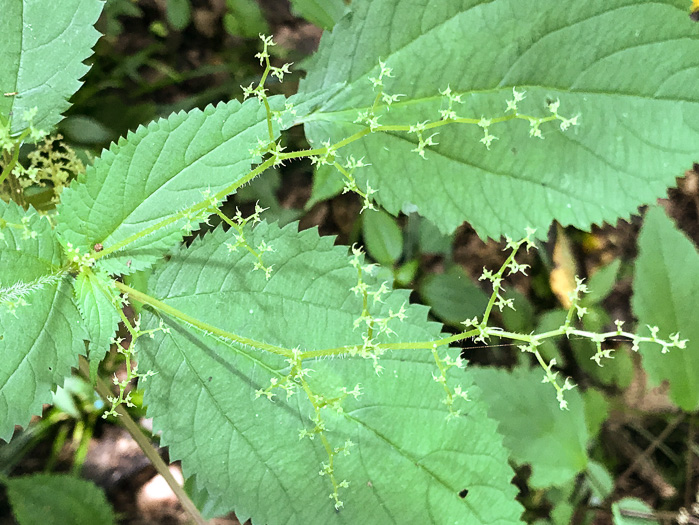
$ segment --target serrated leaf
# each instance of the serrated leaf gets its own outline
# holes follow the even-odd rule
[[[211,519],[228,514],[232,511],[232,503],[224,501],[222,498],[212,498],[206,489],[200,487],[196,480],[196,476],[191,476],[185,480],[184,488],[205,519]]]
[[[638,240],[639,254],[636,262],[633,288],[632,307],[641,327],[648,325],[659,327],[658,337],[666,338],[671,334],[679,332],[682,339],[689,339],[686,349],[673,349],[663,355],[657,345],[645,344],[640,345],[644,369],[653,383],[658,384],[663,381],[669,381],[671,400],[684,410],[692,412],[699,406],[699,325],[696,321],[696,313],[699,308],[699,255],[693,243],[680,232],[660,208],[653,208],[648,211]],[[647,329],[639,329],[640,335],[648,335]]]
[[[97,523],[104,525],[115,524],[114,514],[103,492],[91,482],[66,475],[48,474],[37,474],[31,476],[17,477],[8,479],[6,484],[8,497],[16,519],[20,525],[34,525],[40,523],[44,525],[63,525],[67,523],[74,525],[93,525]]]
[[[241,104],[235,101],[171,115],[168,119],[155,121],[122,139],[101,156],[79,181],[64,192],[58,209],[61,216],[59,231],[61,235],[84,253],[92,251],[97,243],[102,244],[106,253],[114,245],[155,225],[204,200],[206,191],[213,195],[245,176],[259,159],[249,152],[258,146],[258,139],[269,141],[265,110],[255,98]],[[126,274],[149,267],[182,238],[184,234],[201,222],[201,218],[183,217],[168,226],[130,243],[125,248],[97,261],[96,267],[112,274]],[[275,111],[283,108],[284,97],[271,97],[270,104]],[[275,137],[280,133],[275,125]]]
[[[59,2],[39,2],[28,0],[0,0],[0,10],[3,20],[3,29],[0,33],[0,71],[4,72],[0,80],[0,116],[10,117],[10,133],[14,135],[23,131],[28,125],[24,115],[27,111],[38,108],[32,123],[35,127],[49,131],[62,119],[61,114],[69,107],[68,98],[75,93],[82,83],[78,80],[90,69],[82,62],[92,54],[92,48],[100,35],[92,26],[100,15],[104,2],[97,0],[63,0]]]
[[[313,391],[331,398],[361,383],[363,396],[344,398],[341,412],[322,410],[332,447],[341,447],[349,438],[354,444],[348,456],[337,456],[334,466],[338,482],[346,478],[351,485],[339,494],[345,506],[337,513],[329,496],[332,491],[328,477],[317,475],[328,456],[320,440],[298,439],[301,429],[312,430],[313,409],[303,394],[255,399],[255,390],[265,388],[289,366],[283,357],[221,340],[165,317],[172,331],[141,343],[139,369],[158,372],[144,384],[146,406],[173,458],[181,459],[186,476],[192,474],[211,495],[232,503],[241,522],[252,516],[253,523],[423,523],[502,524],[517,523],[522,508],[516,503],[505,452],[480,400],[463,403],[464,416],[447,421],[443,388],[431,379],[436,367],[429,351],[387,352],[378,362],[386,368],[381,377],[375,373],[371,361],[357,357],[309,362],[309,384]],[[357,272],[344,250],[311,230],[297,233],[295,224],[283,228],[262,223],[245,236],[251,247],[263,240],[275,250],[263,255],[264,264],[274,266],[269,280],[253,269],[256,259],[243,249],[230,253],[225,244],[234,238],[220,229],[173,255],[152,277],[149,291],[168,305],[219,328],[267,343],[305,350],[331,348],[344,344],[362,344],[362,329],[353,326],[362,310],[362,299],[349,290],[357,284]],[[439,335],[439,325],[426,322],[426,308],[410,305],[404,321],[388,323],[397,335],[382,335],[378,341],[430,341]],[[406,291],[393,291],[371,309],[374,316],[384,316],[409,302]],[[470,381],[466,374],[450,375],[468,388]],[[371,289],[378,287],[377,279],[364,276]],[[152,317],[148,324],[157,327],[159,319]]]
[[[324,29],[331,30],[335,24],[348,10],[343,0],[291,0],[292,11],[299,16],[305,18],[312,23]]]
[[[699,34],[687,15],[685,6],[671,0],[657,2],[542,0],[533,6],[519,0],[456,0],[436,10],[432,3],[385,0],[359,0],[352,3],[352,12],[322,38],[319,51],[299,89],[302,93],[345,81],[345,87],[305,120],[306,134],[312,144],[343,139],[364,128],[354,122],[360,112],[371,108],[376,96],[368,77],[379,77],[379,56],[393,72],[393,78],[383,78],[386,93],[405,95],[380,116],[379,125],[407,124],[440,120],[439,110],[448,108],[440,89],[462,94],[463,103],[453,105],[457,115],[477,119],[503,116],[514,87],[527,93],[517,111],[536,117],[548,116],[547,101],[560,100],[560,113],[568,118],[580,114],[580,125],[562,133],[554,122],[540,127],[546,140],[530,139],[527,121],[508,122],[491,126],[490,133],[498,137],[489,151],[479,142],[485,132],[477,125],[453,124],[438,129],[437,145],[426,149],[427,162],[412,151],[418,143],[415,133],[395,132],[373,134],[338,151],[341,156],[351,155],[372,164],[356,173],[360,189],[369,181],[380,204],[393,214],[411,207],[449,233],[466,220],[483,236],[521,238],[527,225],[545,231],[552,220],[582,228],[627,217],[641,204],[655,200],[696,159],[697,129],[692,123],[699,120],[699,73],[695,58],[699,53]]]
[[[59,271],[62,260],[62,250],[48,222],[34,211],[25,212],[13,202],[7,203],[0,201],[0,217],[11,225],[0,230],[3,236],[0,244],[0,439],[9,440],[16,425],[26,425],[32,415],[41,414],[42,403],[51,402],[51,391],[70,374],[71,367],[77,365],[78,355],[85,353],[84,343],[85,335],[80,315],[72,300],[71,286],[68,277],[60,275]]]
[[[483,392],[483,398],[488,404],[488,414],[500,423],[499,430],[504,436],[504,443],[511,451],[512,459],[519,463],[531,463],[532,474],[528,482],[532,488],[543,488],[560,485],[571,480],[582,470],[586,468],[588,460],[586,451],[587,433],[582,400],[576,388],[565,392],[565,399],[568,403],[568,410],[561,410],[552,385],[542,383],[543,370],[537,368],[533,369],[516,368],[512,373],[501,369],[480,368],[472,370],[475,375],[475,383]]]
[[[90,269],[86,269],[78,275],[74,284],[77,305],[85,322],[85,327],[89,335],[89,349],[90,373],[92,379],[96,378],[97,370],[99,364],[106,354],[110,347],[111,341],[117,329],[120,318],[115,306],[118,293],[111,280],[105,273],[96,273]]]

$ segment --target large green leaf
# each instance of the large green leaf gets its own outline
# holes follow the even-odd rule
[[[97,0],[62,0],[58,2],[42,2],[34,0],[0,0],[0,11],[3,23],[0,40],[0,117],[11,117],[10,133],[14,134],[23,131],[28,124],[24,117],[26,111],[38,108],[32,123],[38,128],[50,130],[61,120],[61,113],[69,107],[68,99],[81,85],[80,79],[90,68],[82,62],[92,54],[92,48],[100,35],[92,26],[100,15],[104,2]]]
[[[644,368],[653,382],[657,384],[665,380],[669,381],[671,400],[683,409],[692,413],[699,405],[699,324],[696,319],[699,308],[699,255],[693,243],[682,234],[659,207],[648,210],[638,241],[639,253],[635,268],[632,305],[640,326],[649,325],[659,327],[658,337],[666,338],[671,334],[679,332],[682,339],[689,339],[686,349],[673,349],[663,355],[657,345],[645,344],[640,345]],[[640,328],[641,335],[649,335],[645,328]]]
[[[69,523],[73,525],[109,525],[115,523],[115,516],[103,492],[91,482],[66,475],[38,474],[31,476],[12,478],[7,481],[7,494],[19,525],[34,525],[40,523],[44,525],[61,525]]]
[[[312,428],[313,409],[304,394],[255,399],[255,390],[267,388],[271,379],[289,371],[285,358],[253,348],[223,341],[165,316],[171,332],[143,342],[138,368],[157,372],[144,384],[146,406],[173,458],[181,459],[186,476],[193,475],[210,494],[232,503],[241,522],[252,516],[254,523],[414,523],[517,524],[521,509],[515,500],[507,454],[467,374],[452,373],[448,381],[463,384],[474,400],[462,403],[463,416],[448,420],[443,388],[432,379],[438,371],[429,350],[385,353],[378,362],[386,368],[381,376],[375,373],[371,361],[358,357],[307,362],[309,384],[315,393],[334,397],[360,383],[363,395],[344,399],[341,413],[323,409],[328,438],[333,447],[341,447],[348,438],[355,444],[348,455],[335,458],[337,480],[348,479],[350,488],[339,491],[345,508],[334,510],[329,479],[317,474],[328,457],[320,439],[299,439],[300,430]],[[297,233],[295,224],[282,228],[262,223],[245,237],[253,247],[263,240],[275,250],[262,255],[264,264],[273,266],[270,279],[252,269],[257,259],[241,248],[230,254],[225,242],[233,243],[233,236],[218,230],[173,255],[152,277],[149,291],[168,305],[219,328],[266,343],[307,350],[362,344],[362,328],[353,326],[362,309],[362,300],[349,290],[357,284],[357,273],[344,250],[311,230]],[[432,340],[439,335],[439,325],[426,321],[426,307],[408,305],[405,320],[388,323],[396,334],[378,340],[398,342]],[[373,316],[384,316],[408,303],[406,291],[393,291],[374,307]],[[376,289],[376,279],[365,276],[367,284]],[[155,315],[148,324],[159,326]]]
[[[582,228],[631,215],[639,205],[656,199],[696,159],[699,113],[699,32],[687,15],[686,1],[639,2],[632,0],[539,0],[534,4],[517,0],[454,0],[439,6],[425,0],[359,0],[352,2],[353,12],[322,38],[320,49],[300,89],[302,93],[345,81],[345,87],[306,119],[305,130],[312,144],[342,139],[364,128],[354,119],[373,104],[376,94],[367,78],[379,76],[379,57],[393,70],[394,78],[384,78],[387,94],[405,94],[388,112],[381,111],[380,124],[412,124],[440,119],[439,110],[448,107],[440,89],[461,93],[464,103],[453,106],[459,116],[476,118],[503,116],[514,87],[527,93],[518,111],[536,117],[548,115],[547,101],[560,99],[560,114],[571,117],[580,114],[580,125],[562,133],[554,123],[542,125],[544,140],[530,138],[528,122],[513,121],[491,126],[490,133],[499,137],[489,151],[479,142],[484,131],[476,125],[454,124],[438,129],[437,146],[426,148],[427,162],[411,151],[417,144],[416,134],[400,132],[375,133],[339,151],[340,156],[350,154],[372,165],[356,173],[361,189],[368,180],[379,202],[391,213],[416,210],[449,233],[466,220],[483,236],[522,236],[526,225],[545,230],[552,220]]]
[[[10,440],[15,425],[25,425],[32,415],[41,413],[42,404],[51,402],[51,391],[70,374],[71,366],[77,366],[78,355],[85,352],[84,342],[85,336],[80,315],[72,300],[71,286],[68,277],[54,277],[61,264],[62,250],[48,222],[34,211],[25,212],[15,204],[0,202],[0,218],[12,225],[20,225],[26,228],[7,227],[0,230],[3,236],[0,240],[0,439]]]
[[[503,433],[505,445],[511,450],[512,458],[519,463],[530,463],[533,468],[529,483],[534,489],[561,485],[571,480],[587,466],[586,444],[588,435],[584,414],[584,405],[577,389],[565,392],[568,410],[560,409],[554,390],[550,384],[541,383],[544,372],[540,369],[516,369],[511,373],[502,369],[480,368],[473,371],[476,383],[482,390],[484,399],[488,404],[489,415],[500,422],[499,431]]]
[[[78,276],[74,284],[76,302],[86,324],[85,327],[89,335],[89,356],[91,376],[96,377],[98,365],[110,348],[111,341],[117,329],[120,317],[116,308],[118,291],[114,288],[113,282],[104,273],[96,273],[90,269],[85,269]]]
[[[265,109],[256,98],[241,104],[235,101],[171,115],[168,119],[155,121],[122,139],[103,154],[79,181],[64,192],[59,210],[61,221],[58,229],[61,235],[84,253],[91,251],[96,244],[102,244],[104,250],[163,221],[204,200],[204,192],[214,194],[239,180],[250,171],[252,164],[260,159],[249,152],[258,146],[258,140],[269,140]],[[169,225],[139,239],[97,262],[97,267],[109,273],[126,274],[148,267],[157,260],[191,228],[201,221],[201,217],[182,217]],[[276,110],[283,108],[284,97],[272,97],[269,104]]]

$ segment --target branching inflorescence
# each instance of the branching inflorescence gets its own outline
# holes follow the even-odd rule
[[[342,387],[331,393],[316,391],[309,379],[313,371],[307,363],[322,358],[346,356],[368,359],[377,375],[382,373],[381,357],[388,351],[431,351],[435,365],[433,378],[444,391],[445,418],[458,418],[469,401],[468,391],[459,383],[457,370],[466,367],[461,348],[450,346],[471,338],[483,343],[493,336],[514,340],[522,351],[532,354],[545,373],[543,381],[552,384],[561,410],[567,408],[564,392],[574,387],[568,378],[560,383],[555,359],[545,361],[538,349],[543,341],[563,335],[586,338],[594,342],[598,350],[592,358],[601,367],[604,359],[613,358],[613,349],[603,349],[602,344],[613,337],[627,337],[636,351],[642,342],[657,343],[663,353],[673,348],[684,348],[686,342],[674,334],[667,341],[657,337],[658,327],[650,327],[650,336],[642,337],[623,330],[619,321],[614,330],[602,334],[577,329],[574,323],[587,313],[580,300],[587,289],[579,279],[564,324],[555,330],[536,334],[509,332],[491,324],[492,309],[514,308],[514,303],[503,295],[503,281],[509,275],[527,272],[527,266],[516,262],[517,252],[523,247],[528,250],[534,246],[534,230],[527,230],[523,240],[507,239],[506,248],[510,252],[501,267],[495,272],[485,269],[479,279],[491,283],[492,292],[482,318],[465,319],[463,332],[440,339],[415,342],[384,342],[395,332],[391,327],[406,321],[406,304],[383,315],[376,315],[376,310],[390,290],[388,284],[368,285],[366,276],[374,271],[371,265],[364,264],[361,250],[353,246],[350,263],[357,273],[357,284],[351,289],[361,300],[362,307],[354,322],[354,329],[360,334],[361,343],[351,342],[332,348],[303,350],[301,346],[286,348],[247,338],[204,323],[158,300],[120,283],[112,283],[104,292],[117,311],[131,338],[127,346],[120,337],[111,341],[125,357],[127,374],[124,379],[113,378],[120,394],[111,398],[112,407],[105,415],[116,415],[115,408],[121,404],[133,406],[126,386],[136,377],[146,379],[153,371],[141,375],[133,361],[139,337],[169,330],[162,322],[155,330],[141,330],[139,318],[132,323],[123,312],[127,296],[233,347],[244,347],[273,353],[283,357],[289,367],[271,377],[269,385],[254,392],[255,397],[272,401],[279,389],[288,397],[303,393],[310,404],[309,426],[299,430],[299,438],[319,439],[328,456],[318,472],[332,483],[331,497],[337,510],[343,506],[338,492],[349,485],[337,475],[336,457],[350,453],[353,443],[348,439],[339,447],[329,441],[325,412],[343,413],[343,400],[362,396],[362,386]],[[437,129],[452,125],[475,125],[484,132],[480,142],[487,150],[499,138],[491,133],[494,127],[509,121],[522,120],[528,123],[530,137],[543,138],[541,125],[558,121],[561,132],[578,124],[578,116],[566,117],[559,114],[559,100],[548,104],[549,115],[538,117],[519,113],[518,106],[526,94],[514,88],[502,116],[465,117],[458,113],[464,94],[455,92],[448,86],[439,92],[443,104],[434,120],[401,124],[382,124],[381,119],[404,95],[387,93],[385,84],[393,75],[385,61],[379,61],[378,73],[368,78],[376,93],[372,106],[359,111],[354,122],[364,126],[362,130],[335,143],[325,142],[321,147],[289,152],[275,139],[274,126],[295,115],[293,106],[287,103],[283,111],[272,111],[264,84],[270,74],[282,81],[290,66],[272,67],[268,48],[274,44],[269,37],[262,36],[263,50],[256,56],[265,67],[259,84],[243,88],[244,98],[256,97],[266,111],[268,139],[259,141],[250,154],[261,161],[248,174],[217,193],[204,192],[201,200],[163,220],[110,246],[100,246],[89,253],[83,253],[68,243],[64,247],[67,266],[59,273],[0,289],[0,305],[12,309],[26,303],[25,298],[34,291],[61,278],[68,271],[79,273],[90,271],[97,261],[160,229],[180,225],[189,234],[194,226],[215,214],[230,227],[235,242],[225,244],[229,251],[246,250],[255,260],[254,268],[262,271],[268,280],[273,275],[274,267],[265,263],[265,253],[274,251],[274,247],[262,242],[252,245],[246,237],[264,210],[257,205],[252,216],[244,217],[239,211],[231,219],[220,210],[223,199],[267,169],[293,159],[309,158],[313,164],[334,166],[343,179],[344,191],[358,194],[363,202],[362,211],[378,206],[372,197],[376,190],[367,183],[361,189],[355,177],[357,170],[367,166],[363,159],[340,155],[342,148],[372,133],[403,132],[415,142],[414,152],[427,161],[429,148],[436,146]],[[3,228],[17,228],[30,237],[26,224],[10,224],[0,218],[0,241]],[[0,175],[1,183],[17,161],[15,157]]]

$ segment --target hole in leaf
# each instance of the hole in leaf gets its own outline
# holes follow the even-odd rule
[[[461,499],[465,498],[468,494],[468,489],[462,489],[458,494]]]

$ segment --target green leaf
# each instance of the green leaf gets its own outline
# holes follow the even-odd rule
[[[249,152],[258,145],[258,139],[269,141],[265,110],[255,98],[241,104],[236,101],[181,113],[153,122],[120,140],[101,156],[79,181],[63,192],[59,212],[61,216],[59,231],[61,235],[84,253],[92,251],[95,244],[102,244],[106,254],[110,247],[166,219],[174,220],[169,226],[133,241],[123,249],[97,261],[97,268],[112,274],[126,274],[149,267],[202,220],[202,216],[177,218],[178,213],[205,199],[205,191],[212,195],[238,181],[243,184],[243,178],[260,159]],[[269,100],[273,110],[283,109],[283,97],[274,97]],[[275,125],[275,138],[279,134]]]
[[[500,315],[505,329],[509,331],[524,333],[531,333],[535,325],[535,310],[534,306],[528,297],[513,287],[508,287],[500,294],[507,300],[512,300],[513,308],[504,308]]]
[[[223,20],[224,27],[230,35],[248,38],[257,38],[259,34],[265,34],[269,33],[269,27],[265,19],[258,3],[254,0],[226,0],[227,10]]]
[[[576,499],[577,482],[573,480],[561,486],[551,488],[546,491],[546,498],[553,507],[550,512],[550,522],[544,522],[548,525],[570,525],[573,516],[575,512],[575,506],[570,503]]]
[[[545,231],[552,220],[585,229],[605,221],[613,223],[636,212],[638,206],[658,198],[696,158],[697,130],[693,123],[699,120],[699,71],[694,57],[699,56],[699,32],[687,16],[685,5],[674,0],[654,2],[551,0],[537,1],[535,13],[529,3],[518,0],[454,0],[438,10],[428,2],[406,4],[392,0],[352,1],[352,12],[322,38],[318,53],[299,91],[303,93],[345,81],[345,87],[305,120],[306,137],[315,146],[345,138],[366,127],[355,122],[359,112],[371,109],[377,94],[368,78],[379,76],[379,56],[393,72],[393,78],[383,78],[386,93],[405,95],[389,109],[379,109],[379,125],[411,125],[440,119],[439,110],[447,108],[446,98],[438,92],[447,88],[462,95],[463,103],[453,105],[457,115],[477,119],[503,117],[514,88],[527,93],[517,111],[537,118],[549,115],[546,102],[560,100],[560,113],[568,118],[580,114],[580,125],[562,133],[554,122],[540,126],[545,140],[530,138],[528,122],[518,120],[491,125],[490,132],[498,137],[489,151],[480,142],[484,130],[473,124],[453,124],[430,131],[439,145],[426,148],[427,163],[416,154],[417,134],[398,131],[376,132],[338,151],[338,155],[365,159],[371,166],[356,173],[360,189],[370,183],[380,204],[393,214],[415,208],[448,233],[467,220],[481,236],[522,238],[525,225]]]
[[[68,0],[57,2],[38,2],[27,0],[0,0],[0,10],[4,22],[0,37],[0,98],[0,116],[10,117],[10,134],[19,134],[29,125],[24,114],[34,108],[38,110],[32,121],[34,126],[49,131],[62,119],[61,114],[69,107],[68,98],[75,93],[82,83],[78,80],[90,69],[82,62],[92,54],[92,48],[100,35],[92,26],[100,15],[104,2],[97,0]]]
[[[566,501],[562,501],[551,510],[550,514],[551,518],[551,522],[555,525],[569,525],[575,513],[575,507]],[[547,525],[546,521],[542,522]]]
[[[42,404],[51,402],[51,391],[70,374],[72,366],[77,366],[78,355],[85,353],[84,341],[85,335],[80,315],[73,302],[69,278],[61,273],[62,250],[49,223],[34,211],[25,212],[13,202],[7,203],[0,201],[0,225],[9,224],[0,230],[0,360],[0,439],[9,440],[16,425],[25,426],[32,415],[41,414]]]
[[[184,487],[190,497],[205,519],[211,519],[231,513],[233,507],[231,503],[225,501],[221,498],[212,498],[206,489],[200,487],[196,480],[196,476],[191,476],[185,480]]]
[[[304,209],[310,210],[313,206],[319,202],[330,199],[341,193],[344,187],[343,177],[333,166],[325,164],[316,166],[313,176],[313,183],[311,196]]]
[[[488,303],[488,297],[469,277],[460,266],[452,266],[443,274],[430,274],[420,283],[419,292],[424,303],[430,306],[434,315],[446,323],[455,326],[460,326],[463,321],[482,315]]]
[[[438,228],[430,221],[423,219],[419,221],[419,245],[421,253],[426,253],[447,254],[451,252],[454,239],[454,235],[446,235],[440,232]]]
[[[63,525],[67,523],[74,525],[108,525],[116,523],[114,514],[103,492],[91,482],[66,475],[46,474],[10,478],[6,483],[8,498],[19,525],[34,525],[40,523],[44,525]]]
[[[375,211],[371,210],[366,210],[362,215],[362,232],[365,245],[368,254],[376,261],[382,264],[389,266],[393,265],[401,256],[403,249],[403,239],[402,232],[395,219],[386,213],[380,210]]]
[[[542,382],[543,370],[536,368],[531,370],[518,368],[511,373],[501,369],[479,368],[474,371],[476,383],[483,392],[483,398],[488,404],[489,415],[500,422],[499,430],[505,437],[505,444],[511,451],[511,456],[517,463],[531,463],[532,473],[529,483],[532,488],[543,488],[560,485],[574,478],[588,463],[586,450],[587,434],[582,400],[576,388],[564,393],[569,410],[560,409],[553,386]]]
[[[616,282],[616,278],[620,267],[621,262],[620,258],[615,260],[596,271],[590,278],[587,284],[590,293],[583,296],[581,303],[584,307],[596,304],[605,299],[611,292]]]
[[[696,313],[699,308],[699,255],[693,243],[679,231],[660,208],[653,208],[648,211],[638,240],[639,254],[636,262],[633,288],[632,307],[640,325],[660,326],[658,337],[666,338],[671,334],[679,332],[682,339],[689,339],[686,349],[674,349],[663,355],[657,345],[645,344],[640,345],[644,368],[653,383],[658,384],[663,381],[669,382],[671,400],[684,410],[692,412],[699,406],[699,325],[696,321]],[[640,335],[649,335],[645,329],[640,331]]]
[[[59,129],[62,135],[68,140],[74,143],[89,145],[95,147],[102,144],[107,145],[116,138],[116,133],[98,120],[92,117],[84,115],[74,115],[66,118],[60,123]]]
[[[515,501],[507,455],[476,393],[460,407],[464,415],[448,421],[443,388],[432,380],[437,369],[429,350],[385,353],[378,361],[386,370],[377,376],[371,361],[358,356],[310,361],[307,379],[314,393],[330,397],[342,396],[341,388],[360,384],[363,395],[342,400],[342,411],[321,410],[331,447],[342,447],[348,438],[354,443],[348,456],[336,456],[334,466],[338,482],[346,478],[351,485],[338,493],[345,506],[337,513],[329,496],[332,491],[328,477],[317,475],[328,455],[320,439],[299,439],[300,431],[313,429],[313,409],[302,391],[287,399],[280,390],[272,402],[254,395],[289,370],[284,357],[214,337],[165,316],[171,332],[143,342],[138,368],[157,372],[144,384],[147,409],[173,459],[181,459],[186,476],[193,474],[210,495],[232,503],[241,522],[251,517],[254,523],[419,523],[502,524],[517,523],[522,509]],[[269,280],[253,270],[256,260],[246,249],[230,253],[225,244],[233,237],[219,229],[175,254],[152,276],[150,293],[172,307],[219,328],[266,343],[307,350],[334,348],[339,344],[362,345],[362,326],[354,327],[362,309],[362,299],[351,291],[359,279],[345,248],[333,246],[332,238],[320,238],[313,229],[298,233],[294,224],[283,228],[262,223],[244,235],[251,247],[263,240],[275,250],[263,255],[264,264],[274,266]],[[396,335],[378,335],[377,342],[430,341],[439,336],[439,325],[426,322],[426,307],[409,305],[405,320],[388,323]],[[393,291],[370,305],[372,316],[385,316],[409,303],[407,291]],[[457,371],[448,378],[469,388],[470,377]],[[366,274],[363,279],[373,291],[380,283]],[[156,327],[160,320],[154,317],[146,324]]]
[[[115,307],[118,293],[111,280],[105,273],[95,273],[90,269],[86,269],[78,275],[74,285],[77,305],[85,322],[85,326],[90,338],[89,350],[90,374],[92,379],[96,379],[97,367],[106,354],[110,347],[111,341],[117,329],[120,317]]]
[[[597,498],[598,505],[610,495],[614,489],[614,480],[607,468],[603,465],[590,459],[587,466],[587,481],[594,497]]]
[[[582,393],[584,404],[585,418],[589,434],[591,439],[597,438],[602,426],[609,416],[610,408],[610,402],[599,389],[589,388]]]
[[[408,287],[414,280],[419,269],[419,262],[417,259],[413,259],[403,264],[394,270],[393,275],[396,283],[402,287]]]
[[[335,24],[348,10],[344,0],[291,0],[292,11],[297,15],[324,29],[331,30]]]
[[[659,521],[651,518],[654,510],[641,500],[634,498],[624,498],[612,504],[612,512],[614,520],[614,525],[658,525]],[[636,513],[646,514],[645,517],[628,516],[623,514],[624,509]]]
[[[168,0],[166,13],[168,21],[172,27],[177,30],[181,30],[187,27],[191,20],[191,11],[190,0]]]
[[[62,387],[57,387],[52,399],[53,406],[68,414],[75,419],[78,420],[82,418],[85,410],[97,410],[96,405],[104,406],[104,403],[95,392],[93,384],[77,375],[74,375],[66,378]],[[49,426],[55,424],[56,419],[52,419],[50,416],[43,420],[48,422]],[[80,400],[80,407],[79,409],[76,400]]]

